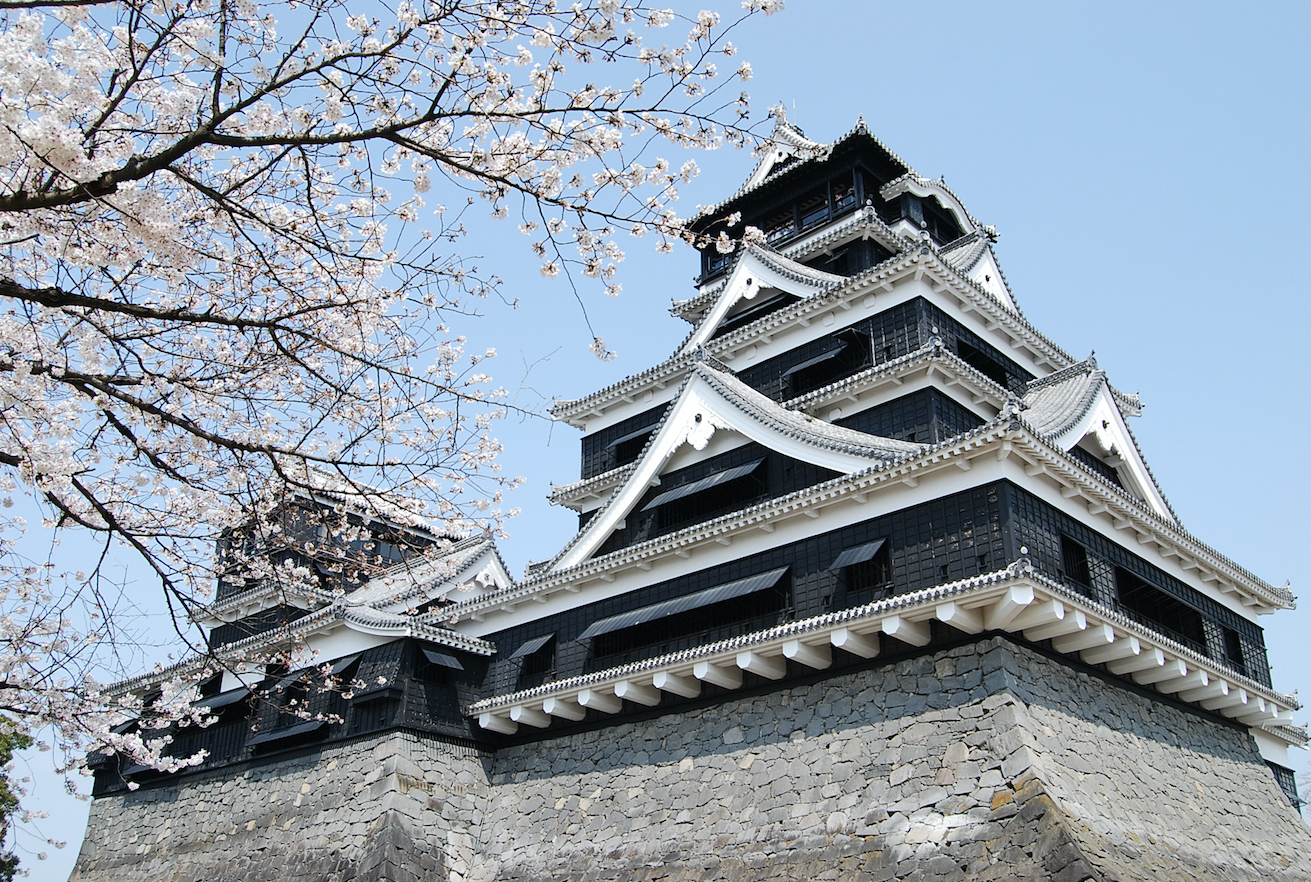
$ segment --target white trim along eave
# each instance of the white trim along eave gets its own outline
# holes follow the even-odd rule
[[[893,258],[857,276],[849,277],[843,285],[797,302],[705,344],[705,353],[733,367],[738,358],[768,357],[761,351],[780,333],[806,331],[815,338],[828,333],[828,325],[842,315],[844,326],[858,317],[845,318],[859,303],[864,313],[875,314],[915,296],[924,296],[960,313],[963,322],[976,325],[979,335],[1040,376],[1076,363],[1071,356],[1030,325],[1027,320],[1002,306],[991,294],[947,264],[930,248],[926,246]],[[692,361],[692,353],[683,352],[657,365],[579,399],[557,401],[550,409],[552,417],[591,433],[624,417],[607,411],[641,401],[647,408],[673,396],[671,386],[676,386]]]
[[[581,720],[589,707],[611,714],[622,711],[625,699],[648,707],[659,702],[661,691],[694,698],[705,681],[730,689],[741,687],[745,671],[776,680],[786,675],[790,660],[803,669],[822,670],[830,667],[834,648],[868,659],[879,655],[882,634],[915,647],[930,643],[929,622],[938,620],[967,635],[1001,631],[1033,641],[1051,640],[1054,650],[1092,664],[1105,664],[1111,672],[1263,732],[1263,736],[1302,746],[1307,733],[1291,725],[1298,702],[1221,665],[1035,572],[1023,558],[1001,571],[795,622],[735,638],[479,701],[464,710],[485,730],[513,735],[522,724],[547,729],[554,719]]]
[[[961,360],[953,353],[939,345],[930,345],[784,402],[779,406],[790,411],[826,410],[823,419],[833,422],[884,402],[888,397],[876,393],[893,390],[899,396],[920,390],[937,373],[943,377],[946,386],[940,390],[969,409],[985,411],[980,415],[986,420],[996,416],[1010,395],[1008,391]],[[564,485],[552,485],[549,502],[577,511],[592,510],[586,502],[606,499],[623,480],[630,466],[626,464],[594,476]]]
[[[658,566],[663,580],[741,557],[756,543],[783,544],[816,532],[821,512],[827,531],[994,480],[1008,479],[1079,517],[1112,540],[1142,556],[1154,551],[1156,565],[1249,619],[1295,605],[1288,588],[1271,586],[1091,471],[1029,430],[1018,417],[1007,422],[1004,418],[921,453],[832,480],[697,525],[521,582],[509,589],[444,609],[461,632],[484,635],[599,600],[648,583]]]

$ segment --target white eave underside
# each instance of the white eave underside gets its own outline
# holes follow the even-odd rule
[[[1307,732],[1290,724],[1298,702],[1226,667],[1037,573],[1026,560],[1019,560],[1005,570],[787,624],[743,636],[479,701],[464,710],[484,728],[509,734],[517,730],[519,720],[541,728],[549,727],[554,709],[567,719],[579,719],[580,700],[614,714],[623,708],[616,693],[630,686],[656,695],[662,689],[686,696],[699,692],[702,680],[731,688],[740,687],[744,670],[776,679],[784,675],[788,658],[819,671],[831,666],[833,646],[870,659],[878,654],[880,633],[912,645],[928,645],[930,621],[938,620],[968,634],[998,631],[1020,634],[1032,641],[1051,640],[1056,651],[1081,658],[1089,664],[1105,664],[1115,673],[1260,730],[1289,744],[1302,746]]]

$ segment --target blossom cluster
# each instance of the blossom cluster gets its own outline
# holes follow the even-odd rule
[[[635,0],[470,0],[456,4],[406,0],[391,9],[336,0],[218,3],[207,0],[122,0],[11,9],[0,25],[0,477],[4,505],[29,496],[52,537],[74,530],[104,546],[125,545],[154,573],[185,637],[185,618],[204,608],[223,567],[214,545],[276,511],[288,492],[323,493],[320,475],[329,474],[352,506],[449,536],[502,527],[502,494],[517,482],[497,470],[494,424],[507,405],[482,364],[495,353],[469,356],[455,328],[497,284],[460,257],[458,242],[469,233],[453,205],[483,203],[494,217],[516,215],[545,276],[576,273],[618,294],[619,234],[654,232],[661,247],[684,235],[671,205],[697,165],[650,155],[652,151],[753,144],[744,92],[721,98],[716,60],[736,51],[721,38],[735,23],[710,12],[682,16]],[[99,744],[164,769],[200,759],[169,757],[166,738],[111,732],[124,713],[204,725],[184,684],[166,684],[146,702],[140,692],[107,692],[95,684],[96,642],[115,629],[114,587],[101,567],[81,574],[27,561],[15,543],[41,530],[15,517],[0,524],[0,710],[29,732],[51,726],[69,746]],[[300,579],[249,553],[241,560],[246,580]],[[743,14],[775,12],[780,0],[747,0]],[[589,328],[585,339],[600,358],[613,356]],[[671,41],[649,39],[681,23],[685,30]]]

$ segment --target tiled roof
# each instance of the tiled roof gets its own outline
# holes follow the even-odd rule
[[[787,409],[728,374],[711,368],[706,364],[696,364],[694,372],[741,409],[744,414],[780,433],[819,448],[826,448],[869,458],[889,458],[919,451],[923,445],[877,436],[838,426],[811,416],[800,411]]]
[[[839,288],[846,280],[845,276],[830,273],[810,267],[784,256],[767,245],[748,244],[738,248],[733,258],[733,264],[726,275],[725,282],[730,283],[739,270],[740,263],[748,257],[754,259],[767,270],[810,290],[814,295]],[[675,351],[680,352],[697,336],[713,329],[702,329],[715,313],[714,305],[726,289],[726,285],[715,288],[713,296],[706,297],[706,305],[691,331],[680,342]],[[728,316],[722,316],[719,321],[724,321]],[[794,292],[787,292],[799,296]]]
[[[1022,444],[1091,499],[1096,499],[1138,529],[1147,531],[1233,582],[1237,589],[1274,608],[1292,608],[1296,599],[1287,586],[1273,586],[1185,531],[1179,523],[1160,516],[1143,501],[1109,483],[1039,435],[1008,407],[995,419],[971,431],[901,457],[872,464],[870,469],[838,477],[740,510],[558,570],[543,571],[511,588],[455,605],[450,612],[463,616],[485,609],[513,603],[578,582],[652,556],[743,529],[797,509],[829,504],[853,495],[862,496],[889,482],[898,481],[919,471],[953,461],[955,457],[999,445]]]
[[[681,222],[685,225],[696,219],[715,215],[721,213],[731,204],[746,195],[763,187],[794,169],[814,161],[815,156],[790,165],[775,171],[771,171],[758,179],[755,171],[733,195],[715,204],[701,208],[696,218]],[[854,138],[863,136],[869,139],[895,162],[909,171],[911,167],[871,133],[862,116],[853,128],[826,145],[820,145],[822,149],[818,151],[818,156],[826,158],[837,147]],[[791,139],[793,135],[785,130],[790,129],[798,134],[797,130],[785,121],[781,121],[781,127],[776,126],[775,133],[784,132],[783,138]],[[817,144],[809,139],[799,135],[808,144]],[[791,145],[789,139],[782,142]]]
[[[769,252],[811,272],[818,272],[798,262],[798,258],[816,253],[837,241],[864,234],[885,246],[895,253],[906,250],[919,243],[898,233],[880,219],[872,206],[866,205],[834,222],[797,237],[775,250],[772,246],[764,246]],[[693,322],[697,321],[700,314],[710,307],[729,280],[731,268],[714,285],[690,298],[672,301],[669,311],[672,315]],[[844,281],[849,277],[837,276]]]
[[[957,195],[945,184],[945,180],[940,178],[936,180],[925,178],[911,170],[880,188],[880,194],[887,198],[915,187],[939,191],[955,203],[965,215],[964,221],[975,229],[984,229],[982,225],[971,215]]]
[[[1088,359],[1029,383],[1022,401],[1025,407],[1024,418],[1034,430],[1044,437],[1055,437],[1067,431],[1078,422],[1095,402],[1106,380],[1106,373],[1096,368],[1095,362]]]
[[[394,604],[409,598],[416,598],[430,594],[435,587],[453,578],[465,567],[488,550],[499,559],[499,553],[490,533],[480,532],[443,549],[431,549],[418,560],[404,561],[371,578],[367,583],[346,595],[348,601],[357,604]]]
[[[969,274],[988,250],[989,241],[976,230],[970,232],[939,249],[940,256],[950,265],[962,274]]]
[[[934,249],[924,246],[913,251],[900,254],[854,276],[845,278],[842,284],[811,298],[803,299],[707,343],[711,352],[719,352],[760,333],[793,322],[808,311],[826,308],[849,291],[866,289],[868,285],[924,268],[939,267],[949,284],[969,306],[994,321],[1058,369],[1074,363],[1075,359],[1031,324],[1023,316],[1002,306],[991,293],[960,272]],[[582,398],[570,400],[557,400],[549,410],[554,418],[564,420],[587,413],[592,408],[601,406],[662,377],[667,378],[686,369],[691,357],[689,353],[682,353],[644,371],[617,382]]]
[[[727,368],[706,354],[704,349],[697,349],[690,358],[691,366],[675,396],[675,401],[682,397],[694,378],[701,379],[739,410],[740,414],[783,435],[819,449],[874,460],[902,457],[922,449],[922,445],[876,436],[834,425],[797,411],[789,410],[736,379]],[[675,408],[670,407],[652,430],[647,442],[637,459],[624,467],[618,487],[598,509],[586,526],[576,534],[552,560],[552,569],[598,524],[619,495],[619,491],[637,470]]]
[[[772,657],[787,653],[786,641],[797,641],[819,648],[831,642],[823,638],[843,628],[868,637],[886,631],[884,621],[915,622],[922,628],[936,618],[960,616],[958,627],[975,634],[986,628],[989,614],[1008,602],[1039,613],[1042,602],[1061,611],[1044,614],[1044,619],[1064,619],[1069,608],[1112,630],[1115,641],[1126,641],[1125,659],[1138,654],[1139,643],[1160,650],[1165,657],[1183,661],[1189,669],[1203,671],[1261,701],[1274,703],[1274,710],[1264,715],[1270,722],[1258,723],[1294,744],[1305,744],[1305,729],[1280,723],[1281,715],[1300,706],[1295,696],[1284,695],[1238,671],[1063,585],[1035,569],[1027,558],[1018,559],[1002,570],[784,624],[775,627],[514,692],[487,697],[463,709],[468,716],[500,712],[512,707],[541,706],[543,699],[628,680],[650,683],[655,672],[676,672],[685,677],[698,661],[745,668],[738,654],[748,650]],[[999,630],[1027,634],[1033,626],[1020,623],[1013,616],[1000,622]],[[1248,712],[1247,699],[1225,705],[1221,712],[1231,717],[1241,717]],[[1077,656],[1087,647],[1061,646],[1059,637],[1053,644],[1054,650]]]
[[[1046,439],[1057,437],[1076,425],[1096,402],[1103,386],[1109,390],[1112,400],[1123,417],[1140,413],[1142,408],[1136,397],[1121,393],[1111,387],[1104,371],[1098,369],[1095,357],[1091,355],[1086,359],[1047,376],[1031,381],[1022,400],[1022,419],[1038,434]],[[1178,517],[1151,470],[1141,449],[1126,420],[1122,419],[1126,431],[1154,489],[1173,518],[1178,522]],[[1126,406],[1132,408],[1126,415]]]

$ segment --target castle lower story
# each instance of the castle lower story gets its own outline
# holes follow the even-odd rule
[[[683,710],[487,751],[398,729],[307,750],[296,756],[162,782],[96,800],[73,882],[152,880],[227,882],[266,880],[705,880],[1125,880],[1305,880],[1311,877],[1311,836],[1271,776],[1247,730],[1002,637],[991,637],[808,682],[687,705]]]

